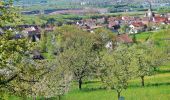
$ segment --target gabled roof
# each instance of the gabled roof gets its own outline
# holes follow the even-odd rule
[[[157,16],[159,17],[155,17],[154,16],[153,21],[158,23],[163,22],[169,21],[167,20],[169,19],[165,17],[161,17]]]
[[[146,25],[141,22],[134,22],[130,25],[133,25],[135,27],[142,27]]]
[[[122,16],[122,20],[127,21],[132,21],[136,19],[134,17],[126,16]]]
[[[111,28],[114,26],[119,25],[119,23],[115,21],[113,22],[109,22],[108,27]]]
[[[24,28],[23,32],[27,32],[25,33],[29,32],[27,33],[32,32],[40,33],[40,29],[38,27],[30,26],[32,27]]]

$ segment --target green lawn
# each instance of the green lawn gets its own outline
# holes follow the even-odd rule
[[[142,32],[141,33],[134,35],[136,36],[136,40],[140,42],[144,42],[149,39],[150,39],[155,42],[156,45],[160,47],[167,46],[168,42],[168,39],[170,39],[170,29],[165,29],[163,30],[156,31]]]
[[[149,38],[152,36],[153,32],[140,32],[142,33],[135,34],[136,40],[140,42],[144,42]],[[132,37],[134,36],[132,35],[131,35]]]
[[[126,89],[128,90],[123,91],[122,95],[124,96],[126,100],[169,100],[170,96],[170,86],[168,85],[162,85],[160,86],[149,86],[144,88],[140,87],[133,87]],[[64,100],[116,100],[117,98],[115,91],[111,90],[110,91],[106,90],[88,90],[90,91],[84,90],[80,91],[76,90],[78,91],[73,91],[65,96],[63,99]]]

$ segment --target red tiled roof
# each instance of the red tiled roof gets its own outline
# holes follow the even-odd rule
[[[116,22],[109,22],[108,27],[110,28],[117,25],[119,24]]]
[[[153,20],[155,22],[159,22],[157,23],[162,22],[166,22],[168,19],[164,17],[154,17]]]
[[[120,34],[122,35],[118,35],[116,38],[116,41],[119,42],[128,43],[132,43],[133,42],[132,38],[129,37],[128,34]]]
[[[127,16],[122,16],[122,20],[128,21],[132,20],[136,20],[134,19],[136,18]]]
[[[133,22],[132,25],[136,27],[141,27],[145,25],[141,22]]]

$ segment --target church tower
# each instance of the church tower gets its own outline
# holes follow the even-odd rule
[[[154,14],[152,11],[152,6],[150,1],[148,1],[149,5],[149,8],[147,14],[147,16],[151,22],[152,18],[153,20]]]

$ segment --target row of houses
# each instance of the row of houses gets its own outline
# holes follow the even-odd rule
[[[15,39],[25,38],[25,37],[29,39],[31,42],[35,42],[40,40],[42,31],[46,32],[50,32],[55,30],[55,27],[50,25],[48,25],[44,27],[43,27],[36,25],[17,25],[19,26],[11,27],[13,26],[9,26],[1,27],[0,30],[0,35],[4,34],[5,31],[12,31],[14,33],[12,38]]]
[[[127,31],[126,32],[126,33],[131,34],[136,34],[140,32],[147,31],[149,27],[150,28],[154,30],[156,29],[160,29],[160,27],[161,25],[170,24],[170,14],[162,15],[157,14],[150,18],[151,17],[146,16],[142,17],[133,16],[129,16],[113,17],[105,17],[94,19],[88,19],[82,20],[77,22],[76,24],[84,29],[89,30],[91,30],[102,27],[106,27],[114,31],[114,32],[118,32],[118,28],[119,30],[121,27],[126,25],[129,30]]]

